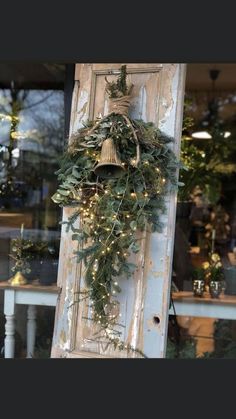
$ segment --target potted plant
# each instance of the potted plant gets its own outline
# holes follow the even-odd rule
[[[222,290],[222,286],[223,280],[224,278],[222,265],[219,254],[211,252],[209,255],[209,261],[204,262],[202,266],[205,272],[205,284],[206,290],[209,290],[209,292],[212,298],[218,298]]]

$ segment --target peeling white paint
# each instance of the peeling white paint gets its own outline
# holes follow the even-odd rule
[[[71,294],[69,286],[68,282],[66,285],[65,300],[65,310],[67,311],[67,315],[68,327],[66,331],[67,333],[67,341],[62,343],[60,340],[60,345],[61,349],[65,351],[70,349],[70,343],[68,338],[70,330],[71,330],[72,315],[72,311],[69,307],[69,306],[73,300],[73,298],[71,301]]]
[[[89,95],[87,90],[81,90],[80,94],[79,103],[79,111],[77,111],[76,119],[75,124],[75,130],[76,130],[80,129],[83,125],[83,121],[85,120],[85,115],[88,107]]]
[[[167,109],[165,113],[163,118],[160,120],[159,124],[159,128],[170,135],[174,135],[175,129],[175,117],[177,98],[177,92],[179,80],[179,67],[176,67],[175,73],[172,79],[171,90],[171,102],[172,100],[171,106],[168,106],[165,99],[163,99],[164,105]]]
[[[139,114],[139,118],[146,122],[147,121],[146,108],[147,104],[147,100],[146,87],[144,86],[142,86],[139,93],[139,108],[140,106]]]
[[[104,115],[107,115],[109,110],[108,107],[108,101],[109,100],[105,99],[104,106]]]

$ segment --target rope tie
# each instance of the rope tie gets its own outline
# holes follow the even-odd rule
[[[109,98],[109,112],[110,114],[113,113],[119,114],[123,116],[125,115],[128,116],[128,114],[131,98],[130,96],[123,96],[119,98]]]

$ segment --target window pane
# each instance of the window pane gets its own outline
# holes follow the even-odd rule
[[[9,82],[5,88],[0,89],[0,282],[15,278],[17,273],[33,286],[39,285],[51,286],[56,285],[60,242],[60,222],[62,215],[62,210],[50,199],[57,187],[57,179],[55,172],[58,168],[57,162],[62,153],[64,145],[64,78],[65,66],[62,66],[62,75],[59,87],[56,75],[45,81],[45,76],[40,78],[40,73],[42,66],[38,65],[39,73],[35,72],[33,66],[29,81],[29,73],[22,71],[23,82],[19,88],[19,83]],[[38,307],[36,346],[35,356],[50,357],[50,345],[52,336],[55,307]],[[27,306],[16,306],[16,357],[22,357],[26,348],[26,314]],[[1,317],[0,344],[2,350],[4,342],[3,291],[1,288],[0,297]]]

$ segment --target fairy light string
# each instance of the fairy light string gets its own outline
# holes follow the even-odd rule
[[[65,222],[67,231],[72,231],[72,239],[78,241],[78,249],[75,254],[78,263],[83,262],[85,279],[87,286],[87,291],[82,297],[92,302],[92,320],[96,322],[109,340],[118,348],[132,350],[128,345],[121,342],[119,334],[115,328],[120,317],[114,311],[118,303],[115,296],[121,291],[119,284],[119,278],[124,275],[131,276],[137,267],[128,261],[130,254],[139,252],[139,241],[137,237],[137,230],[162,231],[161,215],[166,212],[165,198],[166,194],[171,192],[178,184],[176,173],[178,163],[174,153],[168,145],[174,140],[162,132],[152,123],[132,119],[113,112],[103,118],[96,121],[90,121],[73,135],[60,161],[60,168],[57,172],[59,186],[52,198],[54,202],[61,206],[73,206],[75,210],[71,217]],[[104,179],[95,175],[94,170],[99,160],[102,145],[105,138],[112,138],[124,169],[118,178],[108,178]],[[75,227],[75,222],[80,218],[80,228]],[[121,94],[126,95],[128,90],[122,90]],[[112,92],[117,86],[114,83]]]

